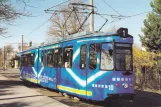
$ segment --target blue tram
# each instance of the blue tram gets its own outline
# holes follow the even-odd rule
[[[128,34],[128,29],[124,28],[120,28],[116,33],[80,33],[76,35],[73,35],[72,39],[67,38],[62,41],[47,45],[34,48],[24,51],[20,53],[21,57],[20,77],[23,80],[29,81],[39,85],[45,87],[75,96],[80,98],[97,101],[103,101],[107,98],[121,98],[125,99],[132,100],[134,96],[134,83],[133,60],[132,47],[133,41],[133,37]]]

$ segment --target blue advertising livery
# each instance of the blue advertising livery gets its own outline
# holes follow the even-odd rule
[[[113,34],[101,33],[89,33],[84,34],[79,33],[77,37],[73,37],[72,39],[67,38],[61,41],[55,43],[34,48],[24,51],[20,53],[21,57],[20,58],[21,65],[20,70],[20,78],[22,79],[39,85],[45,87],[75,96],[80,98],[97,101],[103,101],[107,98],[121,98],[125,99],[132,100],[134,96],[134,87],[135,79],[134,81],[133,62],[133,56],[132,51],[133,37],[128,34],[128,30],[124,28],[120,28],[117,32]]]

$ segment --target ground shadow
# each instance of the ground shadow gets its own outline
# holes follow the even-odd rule
[[[9,95],[15,94],[12,92],[8,92],[8,90],[0,90],[0,96]]]
[[[0,107],[17,107],[30,106],[28,104],[19,102],[12,102],[14,103],[10,103],[0,104]]]
[[[131,107],[161,107],[161,94],[160,94],[149,92],[142,91],[136,90],[135,93],[136,91],[136,96],[134,100],[133,106]]]
[[[6,89],[4,88],[9,88],[13,86],[23,85],[23,81],[9,80],[0,80],[0,89],[4,89],[2,88]]]
[[[87,107],[88,103],[91,107],[92,104],[92,106],[96,106],[99,107],[97,106],[112,107],[161,107],[161,94],[154,93],[150,92],[141,91],[137,90],[135,90],[136,95],[134,99],[133,103],[128,103],[128,102],[120,104],[120,102],[117,102],[113,103],[110,105],[105,104],[105,102],[95,102],[87,100],[82,100],[82,98],[80,102],[79,100],[79,103],[72,101],[71,100],[71,99],[64,98],[59,100],[61,102],[70,106],[85,107]],[[57,98],[53,97],[51,98],[53,98],[57,100],[58,100]]]
[[[0,97],[0,100],[6,100],[15,99],[28,98],[40,96],[44,96],[42,95],[31,95],[33,96],[28,96],[16,97],[4,98],[1,99]]]

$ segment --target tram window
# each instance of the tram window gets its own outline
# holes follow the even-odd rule
[[[31,54],[32,59],[31,64],[33,66],[34,66],[35,56],[34,52],[33,54]]]
[[[23,66],[27,66],[28,64],[27,55],[25,55],[24,58],[24,62]]]
[[[55,67],[54,65],[55,65],[54,59],[55,61],[55,51],[53,49],[52,53],[53,51],[52,58],[52,66]]]
[[[34,66],[34,61],[35,55],[36,54],[32,53],[27,55],[27,59],[28,61],[27,66]]]
[[[113,68],[113,47],[112,43],[103,43],[101,47],[101,59],[100,68],[103,70],[112,70]]]
[[[27,66],[30,66],[31,64],[31,54],[27,54],[27,57],[28,61]]]
[[[54,67],[62,67],[62,60],[63,62],[62,57],[62,48],[57,48],[59,49],[55,49],[55,54],[54,63]]]
[[[43,53],[42,51],[41,58],[41,66],[43,66]]]
[[[132,70],[132,54],[131,49],[125,49],[127,48],[123,49],[116,49],[116,70]]]
[[[44,49],[42,52],[41,60],[41,64],[42,66],[46,66],[46,51]]]
[[[47,63],[48,67],[52,67],[53,65],[54,59],[53,61],[54,55],[54,50],[48,50],[47,61]]]
[[[67,68],[71,68],[72,67],[72,63],[73,51],[73,47],[65,47],[64,50],[63,58],[64,60],[64,67]]]
[[[24,65],[25,61],[25,56],[23,54],[21,57],[21,66],[24,66],[25,64]]]
[[[90,45],[89,56],[89,68],[92,69],[96,69],[97,61],[97,51],[98,53],[100,49],[100,45],[98,44],[92,44]]]
[[[86,67],[86,60],[87,50],[87,46],[86,45],[82,45],[80,49],[80,68],[83,69]]]

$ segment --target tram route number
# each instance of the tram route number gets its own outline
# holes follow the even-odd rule
[[[114,90],[114,85],[104,85],[96,84],[92,84],[92,87],[97,88],[103,88],[108,89],[112,91]]]

